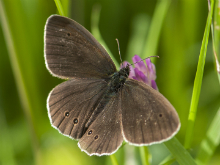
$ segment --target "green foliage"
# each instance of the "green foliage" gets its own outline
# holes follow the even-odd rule
[[[220,18],[218,5],[220,1],[212,0],[209,11],[207,1],[195,0],[180,1],[162,0],[155,1],[145,0],[129,1],[125,0],[119,1],[102,1],[80,0],[76,1],[62,0],[33,0],[29,1],[15,0],[0,0],[0,122],[0,165],[35,164],[42,165],[55,164],[128,164],[129,160],[137,164],[196,164],[219,164],[220,160],[220,117],[219,113],[220,101],[220,78],[219,60]],[[155,62],[157,73],[157,84],[162,94],[167,97],[177,110],[181,121],[181,128],[177,136],[163,144],[158,144],[147,147],[130,147],[134,150],[127,149],[127,144],[123,145],[114,155],[100,157],[87,155],[78,148],[77,142],[63,136],[50,126],[46,108],[46,101],[49,91],[62,81],[51,76],[45,66],[43,48],[44,43],[43,38],[45,22],[50,15],[59,13],[72,18],[90,30],[94,35],[105,47],[110,54],[118,68],[120,63],[117,44],[115,38],[119,38],[122,58],[130,62],[135,53],[144,58],[151,55],[159,55],[160,59],[152,58]],[[212,38],[208,36],[211,22],[215,22],[212,26]],[[192,115],[193,124],[189,125],[187,118]],[[182,146],[186,144],[187,150]]]

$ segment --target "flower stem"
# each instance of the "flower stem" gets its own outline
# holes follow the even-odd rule
[[[147,146],[141,146],[143,147],[139,147],[140,153],[142,164],[143,165],[150,165],[149,160],[151,156],[149,152],[148,153],[148,149]]]
[[[110,156],[112,164],[113,165],[119,165],[116,158],[114,154],[110,155]]]

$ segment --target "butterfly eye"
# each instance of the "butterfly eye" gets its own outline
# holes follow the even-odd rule
[[[73,121],[74,124],[78,124],[78,119],[76,117]]]
[[[72,34],[68,33],[66,34],[69,36]]]
[[[64,115],[65,117],[69,117],[69,112],[65,112]]]
[[[88,133],[88,135],[91,135],[92,134],[92,130],[91,129]]]
[[[162,117],[162,114],[159,114],[159,117]]]
[[[96,141],[98,139],[98,135],[97,134],[94,138]]]

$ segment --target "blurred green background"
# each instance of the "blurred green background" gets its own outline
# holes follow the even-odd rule
[[[51,127],[47,113],[46,104],[47,97],[52,88],[63,81],[50,75],[45,65],[44,56],[44,28],[46,20],[50,15],[58,13],[56,6],[53,0],[0,0],[0,15],[1,20],[0,25],[0,165],[39,164],[47,165],[66,164],[76,165],[93,164],[111,164],[111,159],[107,156],[98,157],[96,156],[88,156],[78,148],[77,141],[72,140],[58,133],[58,131]],[[207,17],[208,13],[207,0],[168,0],[168,9],[164,16],[163,22],[159,37],[157,48],[153,55],[159,55],[160,59],[152,59],[156,65],[157,77],[156,81],[160,91],[175,107],[179,115],[181,122],[181,128],[179,132],[176,136],[183,145],[184,143],[187,121],[196,69]],[[119,38],[122,59],[131,62],[131,57],[136,54],[142,53],[142,50],[137,49],[140,44],[145,42],[143,35],[147,36],[158,1],[146,0],[74,0],[70,1],[64,0],[62,2],[66,13],[69,17],[75,20],[91,31],[91,16],[93,12],[94,5],[99,5],[101,9],[99,24],[100,32],[105,42],[119,63],[120,63],[117,45],[115,38]],[[210,39],[207,55],[203,81],[195,126],[194,135],[190,152],[194,158],[210,124],[220,105],[220,90],[215,68],[212,51],[211,38]],[[141,164],[138,147],[125,145],[115,154],[120,164]],[[163,160],[169,153],[168,149],[162,144],[150,146],[149,149],[152,155],[153,164],[157,164]],[[217,147],[216,151],[209,163],[210,164],[219,164],[220,160],[220,147]]]

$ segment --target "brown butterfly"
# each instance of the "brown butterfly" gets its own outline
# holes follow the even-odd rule
[[[138,146],[160,143],[170,139],[177,133],[180,127],[180,123],[178,115],[171,103],[160,93],[142,82],[128,78],[130,70],[128,65],[117,72],[117,70],[112,60],[106,51],[94,37],[82,26],[73,20],[57,15],[53,15],[48,18],[45,28],[45,59],[47,68],[53,76],[68,80],[55,87],[50,93],[47,100],[48,113],[52,126],[60,131],[59,132],[74,139],[79,139],[78,146],[89,155],[108,155],[112,154],[118,150],[124,140],[130,144]]]

